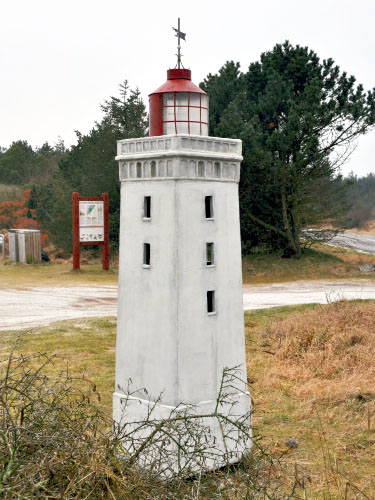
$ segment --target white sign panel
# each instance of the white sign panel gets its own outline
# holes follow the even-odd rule
[[[104,201],[79,201],[79,214],[80,236],[80,242],[92,242],[104,241]]]
[[[93,242],[104,241],[104,227],[82,227],[81,225],[80,230],[80,242]]]

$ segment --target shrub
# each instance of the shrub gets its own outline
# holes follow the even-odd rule
[[[82,377],[74,377],[68,371],[54,378],[47,373],[52,367],[55,358],[40,354],[26,357],[13,355],[1,366],[0,377],[0,497],[6,500],[15,499],[124,499],[186,499],[201,498],[246,499],[266,498],[273,500],[293,497],[280,491],[280,468],[278,462],[267,455],[259,447],[255,447],[254,452],[233,468],[228,466],[219,471],[205,474],[200,470],[195,477],[187,478],[185,474],[176,474],[163,482],[150,468],[141,468],[138,459],[141,450],[157,461],[165,457],[165,439],[167,435],[173,440],[180,427],[180,421],[176,428],[173,421],[148,421],[136,423],[141,427],[153,425],[157,432],[152,434],[158,438],[147,438],[140,443],[136,439],[124,450],[124,435],[133,433],[122,429],[112,429],[112,419],[98,407],[99,395],[94,384]],[[201,431],[195,422],[190,427],[188,418],[184,421],[185,441],[193,437],[194,442]],[[134,445],[136,451],[132,454],[126,454]],[[197,457],[201,450],[194,450]]]

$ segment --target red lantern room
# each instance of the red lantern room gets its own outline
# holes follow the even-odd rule
[[[208,136],[208,95],[191,81],[191,71],[183,68],[177,69],[169,69],[167,72],[167,82],[149,96],[149,136],[156,136],[172,134],[186,134]]]

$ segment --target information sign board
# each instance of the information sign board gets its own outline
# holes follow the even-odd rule
[[[103,192],[101,197],[80,197],[79,193],[75,192],[72,195],[73,234],[73,270],[80,269],[80,245],[102,245],[102,261],[104,270],[109,270],[109,241],[108,218],[108,194]]]
[[[91,242],[95,243],[99,241],[104,241],[104,201],[79,201],[79,216],[80,238],[80,242]]]

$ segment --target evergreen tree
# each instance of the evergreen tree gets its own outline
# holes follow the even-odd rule
[[[375,220],[375,206],[374,202],[375,198],[375,174],[371,173],[363,177],[359,178],[352,172],[347,178],[342,181],[347,187],[346,196],[347,201],[350,208],[343,218],[343,224],[345,228],[365,228],[368,223]]]
[[[0,183],[9,184],[24,184],[28,182],[31,177],[35,174],[36,160],[36,155],[31,146],[25,141],[14,141],[11,145],[0,157]]]
[[[67,250],[71,250],[71,195],[73,191],[77,191],[83,196],[98,196],[103,192],[109,192],[109,214],[110,236],[112,246],[117,247],[119,238],[120,194],[120,186],[118,174],[118,162],[114,161],[117,153],[117,140],[127,138],[144,136],[147,129],[147,116],[144,104],[138,90],[129,90],[126,80],[120,87],[120,97],[111,97],[101,106],[105,116],[100,123],[96,123],[93,129],[86,136],[77,131],[78,143],[67,152],[60,161],[58,171],[46,188],[39,193],[38,214],[44,228],[48,230],[57,245]]]
[[[14,141],[7,150],[1,151],[0,158],[0,183],[27,186],[31,184],[42,184],[46,183],[53,173],[57,170],[58,162],[61,158],[61,154],[53,148],[46,142],[39,148],[34,149],[25,141]]]
[[[239,67],[233,63],[229,63],[215,76],[209,75],[201,86],[211,95],[221,95],[223,99],[214,99],[210,111],[211,130],[216,135],[224,137],[239,137],[243,140],[244,158],[241,175],[240,194],[242,237],[246,247],[266,241],[288,247],[299,257],[301,253],[300,239],[302,230],[309,226],[333,220],[344,207],[340,205],[342,185],[339,181],[339,168],[349,155],[358,136],[367,132],[375,124],[375,90],[365,93],[361,84],[356,86],[354,77],[341,72],[331,59],[321,61],[315,53],[306,47],[293,46],[286,42],[282,45],[276,45],[273,50],[262,54],[259,62],[251,64],[247,73],[241,74],[232,70]],[[230,78],[236,79],[237,83],[229,85]],[[225,87],[235,90],[225,94]]]

